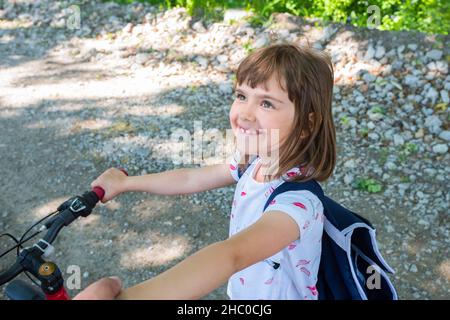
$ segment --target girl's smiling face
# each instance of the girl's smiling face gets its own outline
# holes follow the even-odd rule
[[[265,84],[259,84],[254,88],[247,85],[246,80],[240,85],[236,85],[235,98],[230,111],[230,123],[233,131],[236,138],[239,151],[243,154],[260,155],[262,158],[267,151],[273,154],[273,151],[278,150],[291,131],[294,120],[295,108],[294,103],[289,100],[287,92],[281,88],[276,77],[272,75]]]

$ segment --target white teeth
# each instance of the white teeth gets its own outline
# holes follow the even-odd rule
[[[240,132],[244,134],[250,135],[254,135],[258,134],[258,132],[254,130],[250,130],[241,128],[239,128]]]

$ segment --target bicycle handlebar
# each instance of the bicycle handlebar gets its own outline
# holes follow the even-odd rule
[[[45,253],[45,249],[54,241],[63,227],[67,226],[80,216],[87,217],[98,202],[104,198],[105,191],[101,186],[96,186],[90,191],[85,193],[80,197],[73,197],[66,201],[58,207],[58,211],[60,211],[56,216],[52,218],[50,223],[45,224],[48,230],[43,238],[38,243],[39,245],[35,244],[30,250],[39,250],[42,252],[38,255],[43,255]],[[18,256],[16,262],[7,271],[0,273],[0,286],[10,281],[26,269],[22,263],[25,258]],[[120,169],[124,174],[128,176],[128,174],[124,169]],[[41,248],[43,243],[45,248]]]
[[[0,285],[4,285],[3,284],[8,282],[15,278],[18,275],[25,269],[23,267],[17,260],[12,267],[11,267],[6,271],[0,274]]]

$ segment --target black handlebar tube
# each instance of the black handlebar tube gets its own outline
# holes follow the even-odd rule
[[[13,279],[23,271],[24,269],[21,264],[17,261],[16,261],[12,267],[11,267],[5,272],[1,274],[0,275],[0,286],[12,280]]]

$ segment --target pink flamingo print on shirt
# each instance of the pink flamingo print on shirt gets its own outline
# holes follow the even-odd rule
[[[306,265],[310,263],[310,260],[302,259],[298,261],[296,267],[302,266]]]
[[[310,291],[312,295],[317,296],[318,294],[316,286],[307,286],[307,287]]]
[[[292,243],[288,245],[288,250],[293,250],[297,245],[294,243]]]
[[[239,279],[242,285],[244,285],[245,281],[244,278],[240,277]]]
[[[293,202],[292,204],[305,210],[307,210],[305,205],[303,203],[299,202]]]
[[[264,284],[269,285],[273,283],[273,277],[264,282]]]
[[[233,169],[233,172],[236,168],[234,165],[230,164],[230,166],[229,166],[232,171]]]
[[[241,194],[241,196],[245,196],[246,194],[246,192],[242,191]]]
[[[267,198],[275,189],[273,186],[271,186],[268,191],[265,192],[265,197]]]
[[[301,266],[300,271],[304,273],[309,277],[311,273],[310,272],[306,267],[302,267]]]
[[[276,200],[275,199],[273,200],[268,204],[271,205],[272,205],[276,203]]]

